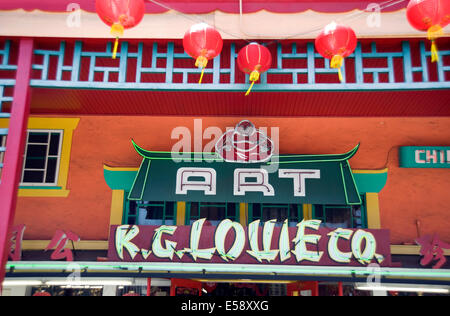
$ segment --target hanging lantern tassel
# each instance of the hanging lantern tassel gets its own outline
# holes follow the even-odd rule
[[[436,41],[439,37],[444,35],[443,29],[440,25],[436,25],[431,27],[428,29],[428,38],[432,43],[431,48],[431,52],[432,62],[439,62],[439,54],[437,46]]]
[[[119,39],[124,33],[124,28],[121,24],[115,23],[117,24],[113,24],[111,29],[111,33],[116,39],[114,45],[113,54],[112,59],[116,59],[117,51],[118,51]]]
[[[207,58],[203,56],[199,56],[196,60],[195,66],[199,68],[202,68],[201,77],[200,75],[199,85],[200,83],[201,85],[204,74],[205,68],[206,68],[208,63],[208,59]]]
[[[342,84],[343,81],[343,77],[341,69],[342,67],[344,58],[340,55],[334,55],[332,59],[330,64],[331,68],[336,69],[338,69],[339,79]]]
[[[250,77],[249,79],[252,83],[250,87],[246,93],[245,96],[248,96],[250,93],[256,81],[258,81],[260,77],[260,72],[258,70],[254,70],[250,75]]]

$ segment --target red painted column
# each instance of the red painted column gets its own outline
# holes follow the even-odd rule
[[[176,296],[176,288],[177,284],[175,279],[171,279],[171,285],[170,292],[170,296]]]
[[[14,89],[10,120],[6,146],[6,152],[4,158],[4,166],[2,172],[0,188],[0,253],[1,257],[0,274],[0,291],[3,282],[10,244],[8,239],[10,229],[13,224],[19,183],[22,169],[23,157],[27,125],[30,109],[30,87],[29,85],[32,67],[33,47],[33,39],[21,39],[19,47],[18,67],[16,73],[16,84]]]
[[[151,296],[151,278],[147,278],[147,296]]]

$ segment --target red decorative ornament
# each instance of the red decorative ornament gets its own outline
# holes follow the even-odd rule
[[[201,68],[202,71],[199,83],[201,84],[203,77],[205,68],[207,67],[208,61],[213,59],[221,53],[223,46],[223,41],[221,35],[217,30],[205,23],[200,23],[192,26],[185,34],[183,41],[184,50],[185,50],[187,54],[196,60],[195,66]]]
[[[131,291],[123,295],[123,297],[137,297],[141,296],[137,293],[133,291]]]
[[[443,28],[450,23],[450,7],[449,0],[411,0],[407,7],[407,18],[412,27],[420,31],[427,31],[428,38],[432,43],[431,49],[432,57],[432,62],[439,61],[439,56],[436,41],[438,38],[444,35]]]
[[[339,78],[342,83],[343,80],[341,69],[344,59],[350,55],[355,51],[357,44],[357,38],[355,33],[352,28],[344,25],[340,25],[333,22],[325,27],[325,28],[316,39],[315,44],[316,49],[323,57],[331,60],[330,67],[339,70]]]
[[[116,39],[113,51],[113,59],[117,58],[116,57],[118,47],[119,37],[123,36],[124,30],[134,27],[142,21],[145,13],[145,4],[144,0],[96,0],[96,11],[102,21],[111,27],[111,33]]]
[[[40,290],[36,292],[32,295],[35,297],[51,297],[52,295],[50,293],[43,290]]]
[[[260,75],[270,69],[272,62],[272,57],[270,51],[266,47],[261,45],[257,43],[251,43],[244,47],[239,53],[237,58],[237,62],[240,70],[250,75],[250,80],[252,83],[245,96],[249,95],[254,83],[260,79]]]

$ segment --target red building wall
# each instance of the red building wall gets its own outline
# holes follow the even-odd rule
[[[398,146],[450,146],[450,118],[245,118],[250,120],[258,127],[272,127],[279,127],[280,143],[280,153],[311,154],[333,154],[346,152],[354,147],[357,143],[361,143],[360,151],[350,161],[352,169],[376,169],[389,168],[387,184],[380,194],[380,208],[382,228],[390,229],[392,244],[411,243],[417,236],[417,219],[421,224],[421,234],[438,233],[443,241],[450,242],[450,218],[448,214],[450,202],[450,169],[402,169],[398,167]],[[174,127],[188,127],[194,136],[194,117],[155,117],[83,116],[74,132],[68,182],[69,198],[19,198],[15,222],[27,225],[25,239],[47,240],[52,237],[56,229],[71,230],[80,235],[82,240],[106,240],[108,236],[112,192],[103,179],[103,164],[119,167],[138,167],[141,160],[132,147],[131,138],[146,149],[169,151],[178,140],[170,138]],[[224,131],[226,127],[232,127],[243,118],[235,117],[202,117],[203,129],[215,125]]]

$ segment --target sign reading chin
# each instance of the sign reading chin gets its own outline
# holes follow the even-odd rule
[[[269,138],[262,132],[255,128],[255,127],[249,120],[244,120],[237,124],[234,130],[230,130],[225,133],[224,134],[215,145],[216,153],[227,162],[244,163],[254,163],[265,162],[271,159],[274,151],[274,146],[272,140]]]

